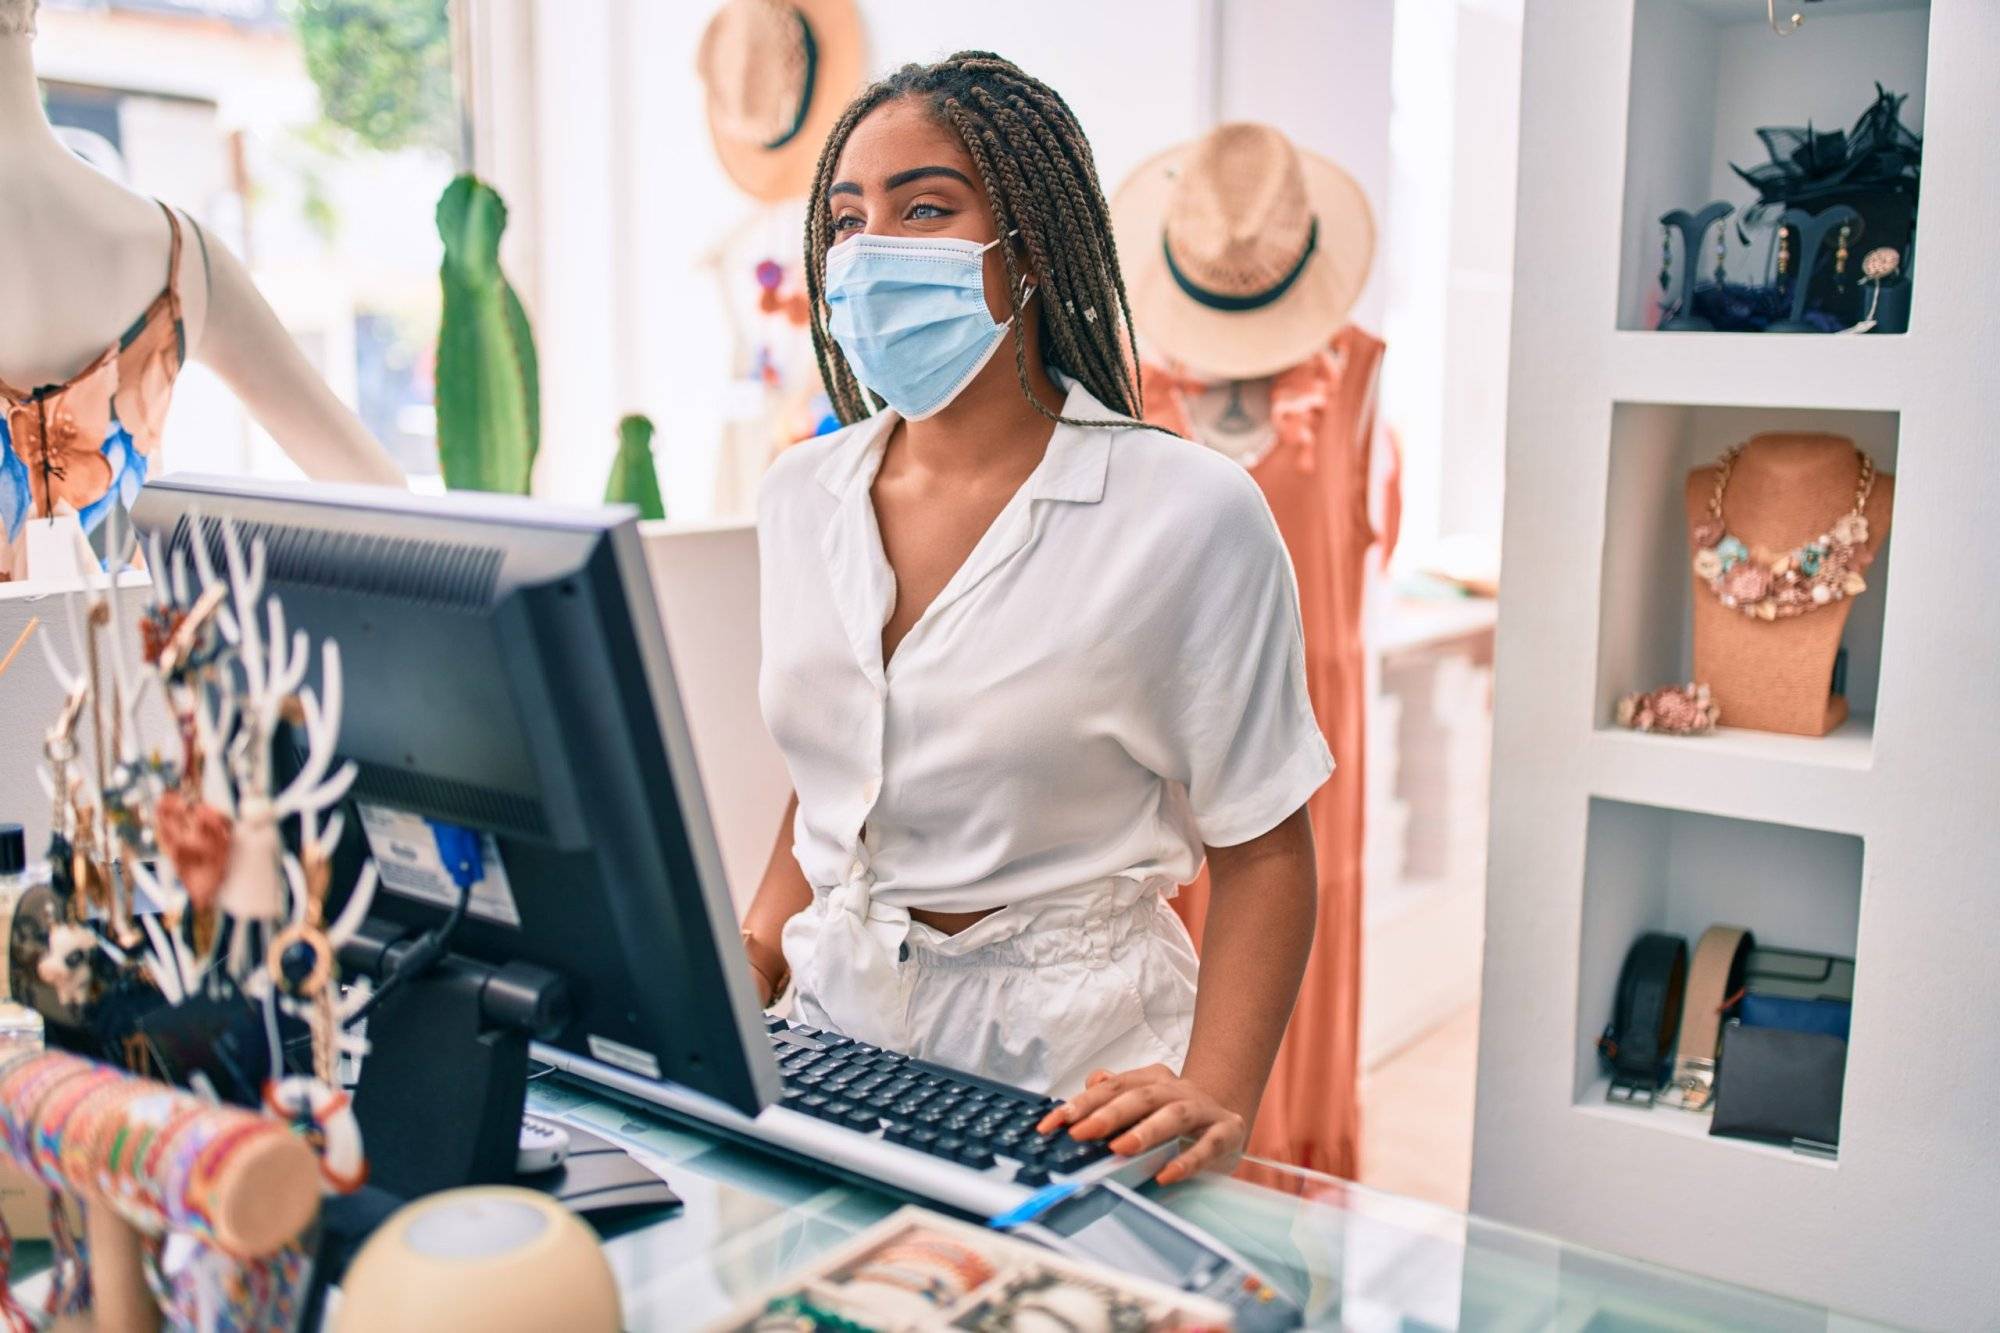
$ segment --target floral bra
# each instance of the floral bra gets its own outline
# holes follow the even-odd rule
[[[51,515],[62,504],[77,512],[86,534],[98,530],[114,504],[128,509],[142,487],[157,449],[174,382],[185,358],[185,341],[178,279],[182,249],[182,221],[163,203],[171,238],[166,285],[121,337],[81,371],[63,383],[22,391],[0,379],[0,526],[4,526],[6,546],[0,549],[0,580],[23,577],[26,520]],[[199,228],[189,219],[186,223],[204,246]]]

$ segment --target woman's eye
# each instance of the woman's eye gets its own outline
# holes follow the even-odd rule
[[[857,215],[849,214],[835,217],[832,222],[832,228],[835,233],[841,233],[863,225],[861,220]]]
[[[913,220],[928,220],[942,218],[948,216],[948,211],[937,205],[928,203],[920,203],[912,206],[909,212],[909,217]]]

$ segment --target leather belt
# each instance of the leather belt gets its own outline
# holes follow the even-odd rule
[[[1654,931],[1641,937],[1627,954],[1620,976],[1612,1023],[1599,1041],[1599,1049],[1613,1072],[1606,1100],[1651,1106],[1666,1073],[1669,1056],[1680,1025],[1688,956],[1684,938]]]
[[[1695,949],[1686,984],[1684,1010],[1672,1080],[1681,1093],[1683,1109],[1703,1112],[1710,1109],[1722,1031],[1726,1017],[1742,1000],[1748,958],[1755,941],[1750,932],[1740,927],[1713,925],[1704,932]]]

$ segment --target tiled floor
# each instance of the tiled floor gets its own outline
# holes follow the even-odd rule
[[[1362,1181],[1371,1186],[1464,1210],[1469,1196],[1478,1024],[1478,1007],[1469,1006],[1365,1075],[1362,1091]]]

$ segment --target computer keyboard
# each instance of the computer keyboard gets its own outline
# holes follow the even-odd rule
[[[1042,1189],[1080,1187],[1108,1178],[1134,1187],[1150,1179],[1181,1147],[1172,1141],[1128,1159],[1111,1154],[1103,1141],[1075,1141],[1064,1131],[1042,1136],[1035,1127],[1057,1100],[769,1015],[763,1018],[781,1080],[780,1097],[753,1116],[676,1083],[651,1079],[560,1047],[536,1043],[532,1053],[567,1074],[733,1139],[974,1217],[988,1218],[1014,1210]]]
[[[785,1108],[976,1170],[1009,1165],[1013,1182],[1030,1188],[1048,1184],[1052,1174],[1070,1174],[1111,1155],[1103,1141],[1077,1141],[1061,1131],[1042,1135],[1036,1127],[1058,1100],[886,1050],[833,1033],[768,1016],[766,1024],[784,1084],[782,1104]]]

